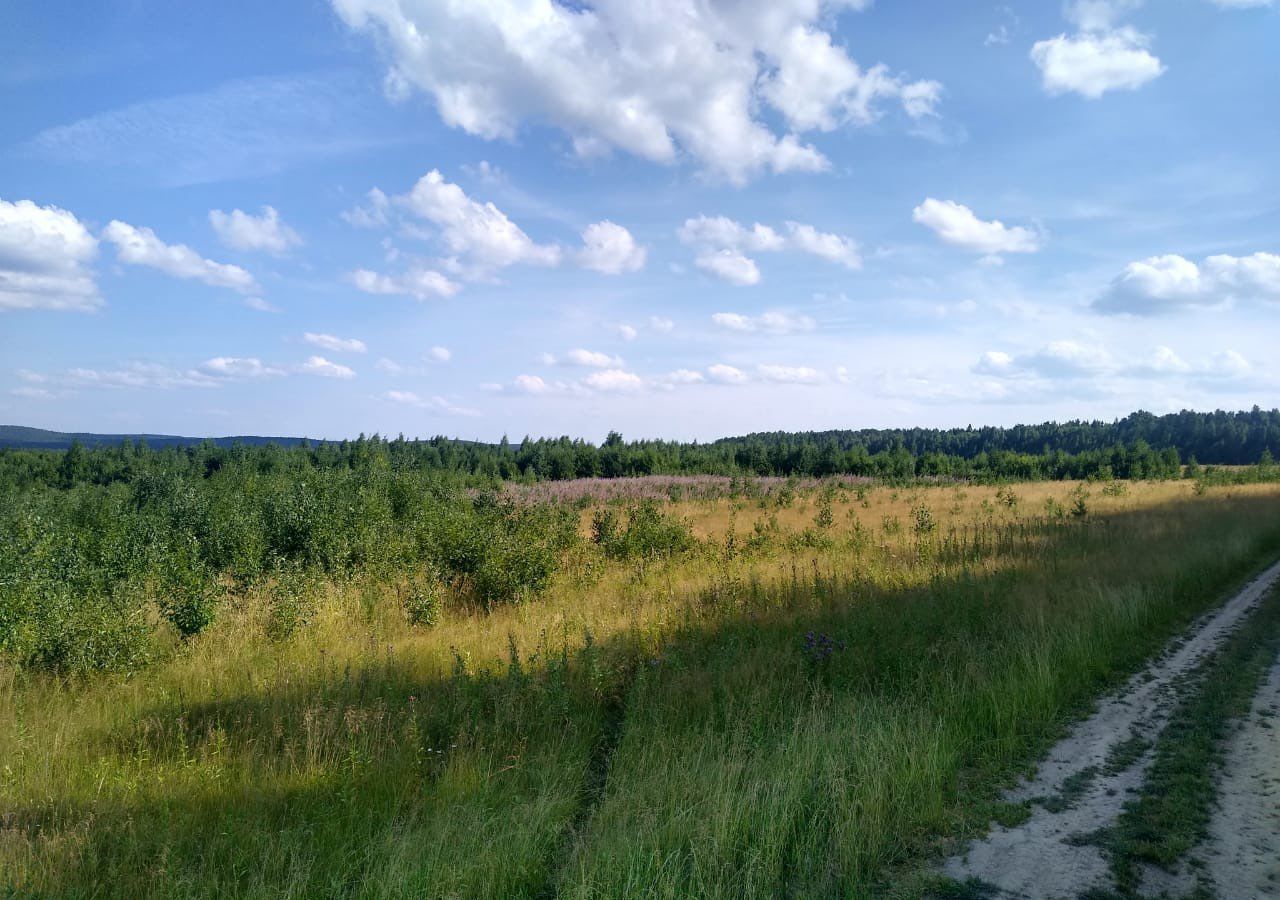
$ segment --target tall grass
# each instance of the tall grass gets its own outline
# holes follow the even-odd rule
[[[209,628],[133,674],[64,678],[10,666],[0,670],[0,887],[57,896],[432,897],[694,897],[852,896],[919,891],[913,868],[930,852],[984,822],[997,786],[1028,764],[1075,710],[1136,665],[1257,565],[1280,552],[1280,492],[1265,484],[1194,494],[1186,484],[1134,485],[1125,496],[1091,496],[1085,516],[1048,512],[1047,499],[1069,508],[1069,486],[1016,486],[1016,510],[985,489],[923,488],[828,497],[834,525],[813,524],[824,504],[813,490],[782,507],[772,498],[700,500],[673,505],[701,540],[676,555],[611,557],[586,543],[574,549],[539,601],[484,610],[447,604],[431,629],[409,625],[400,588],[382,576],[351,574],[316,582],[308,619],[286,638],[270,635],[271,583],[238,593]],[[930,509],[929,528],[912,512]]]

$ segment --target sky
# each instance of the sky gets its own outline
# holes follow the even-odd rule
[[[5,0],[0,22],[0,422],[74,431],[276,435],[549,436],[705,439],[754,431],[985,424],[1116,418],[1129,412],[1276,406],[1280,387],[1280,7],[1264,0],[1084,0],[998,4],[877,0],[286,0],[177,4],[155,0]]]

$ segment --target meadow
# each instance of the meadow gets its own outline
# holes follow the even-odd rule
[[[230,467],[196,483],[152,473],[122,483],[35,488],[6,497],[0,556],[0,886],[20,897],[628,897],[921,896],[934,884],[923,865],[1000,814],[998,791],[1036,759],[1067,721],[1280,550],[1280,486],[1260,477],[997,484],[729,478],[669,482],[481,490],[403,474],[234,473]]]

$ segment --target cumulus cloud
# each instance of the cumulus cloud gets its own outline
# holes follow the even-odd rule
[[[437,271],[425,269],[417,269],[398,275],[392,275],[361,269],[351,273],[349,277],[353,285],[362,292],[380,295],[399,295],[410,296],[420,300],[426,300],[453,296],[461,288],[458,284]]]
[[[850,269],[859,269],[862,263],[857,244],[850,239],[831,233],[818,232],[813,226],[794,222],[786,222],[789,233],[789,246],[799,251],[811,254],[830,262],[842,265]]]
[[[719,279],[737,286],[751,286],[759,283],[761,276],[757,265],[753,260],[736,251],[728,249],[702,251],[695,259],[696,266]]]
[[[579,348],[575,348],[559,357],[549,353],[540,354],[539,361],[545,365],[566,365],[591,368],[619,368],[624,364],[620,358],[606,353]]]
[[[258,250],[281,256],[291,248],[302,245],[302,237],[280,219],[277,210],[270,206],[264,206],[258,217],[235,208],[230,214],[216,209],[209,212],[210,224],[224,245],[238,250]]]
[[[1103,294],[1094,301],[1093,308],[1104,313],[1146,316],[1172,312],[1189,308],[1211,306],[1233,301],[1262,301],[1280,302],[1280,255],[1258,252],[1249,256],[1213,255],[1198,264],[1174,253],[1129,263]]]
[[[530,6],[511,0],[488,3],[418,3],[407,0],[332,0],[336,12],[349,27],[374,34],[389,66],[387,84],[395,95],[417,89],[431,96],[444,123],[485,139],[514,139],[525,123],[547,123],[568,133],[578,155],[589,156],[620,150],[657,163],[674,163],[683,155],[736,184],[762,172],[817,171],[829,167],[825,156],[797,135],[877,121],[886,103],[896,103],[910,119],[934,115],[942,87],[934,81],[910,80],[879,65],[863,69],[828,31],[841,9],[866,6],[862,0],[793,0],[770,4],[691,4],[683,0],[661,0],[641,4],[620,0],[598,0],[590,6],[543,2]],[[791,129],[779,135],[759,115],[767,106]]]
[[[969,208],[953,201],[944,201],[928,198],[913,210],[913,221],[932,229],[942,241],[963,249],[993,257],[1006,253],[1034,253],[1042,247],[1042,237],[1038,233],[1020,226],[1007,226],[999,220],[983,221]]]
[[[651,316],[648,321],[650,329],[657,333],[666,334],[670,333],[675,329],[675,324],[673,320],[669,318],[658,316]]]
[[[1094,100],[1110,90],[1138,88],[1162,74],[1166,68],[1149,50],[1149,38],[1133,29],[1128,27],[1105,33],[1085,33],[1068,36],[1064,34],[1034,44],[1030,56],[1041,71],[1045,90],[1051,94],[1074,92]]]
[[[434,168],[416,182],[409,192],[391,197],[376,187],[369,192],[365,203],[343,213],[344,220],[356,226],[370,228],[385,227],[398,222],[403,232],[411,237],[438,241],[445,256],[438,263],[446,271],[465,280],[492,280],[498,271],[519,264],[554,267],[567,258],[588,269],[613,276],[642,270],[648,253],[625,227],[606,219],[587,226],[582,233],[582,248],[568,253],[557,244],[536,242],[492,202],[478,202]],[[388,261],[394,261],[401,254],[394,248],[388,249]]]
[[[284,370],[278,367],[266,364],[257,358],[215,357],[206,361],[199,366],[199,371],[203,374],[214,377],[238,379],[280,376],[285,374]]]
[[[1104,371],[1112,365],[1111,357],[1104,348],[1071,340],[1057,340],[1036,351],[1016,356],[1000,351],[993,351],[984,354],[973,370],[979,374],[1006,377],[1036,376],[1048,378],[1065,378],[1080,377]]]
[[[346,366],[332,362],[321,356],[312,356],[297,368],[300,373],[325,377],[343,379],[350,379],[355,377],[355,371]]]
[[[616,330],[619,336],[624,340],[629,342],[635,340],[638,336],[639,332],[635,327],[627,323],[622,323],[616,326]]]
[[[761,277],[758,265],[747,253],[790,251],[807,253],[851,269],[860,268],[862,261],[857,243],[851,239],[837,234],[820,232],[811,225],[788,221],[785,235],[771,227],[757,223],[748,228],[734,220],[722,216],[712,217],[702,215],[686,220],[676,233],[681,241],[697,249],[696,266],[722,280],[738,286],[750,286],[759,283]]]
[[[722,384],[743,384],[749,379],[746,373],[735,367],[725,364],[715,364],[708,367],[707,374],[710,380]]]
[[[1266,384],[1254,365],[1238,351],[1225,350],[1198,361],[1188,361],[1169,346],[1158,346],[1146,357],[1116,356],[1100,345],[1061,340],[1052,342],[1037,350],[1018,354],[996,351],[985,352],[972,369],[976,374],[988,376],[1017,388],[1022,395],[1028,390],[1045,391],[1062,382],[1086,385],[1114,387],[1120,380],[1176,379],[1185,384],[1209,390],[1225,390]]]
[[[770,311],[757,316],[728,312],[714,313],[711,318],[714,325],[725,330],[746,333],[762,333],[778,335],[815,330],[816,322],[809,316],[781,311]]]
[[[87,311],[103,305],[90,266],[97,253],[98,242],[71,212],[52,206],[40,206],[30,200],[11,202],[0,199],[0,311],[18,309],[70,310]]]
[[[43,390],[56,389],[73,391],[83,389],[159,389],[166,390],[191,387],[212,388],[224,383],[227,378],[195,368],[179,369],[159,364],[143,362],[130,362],[115,368],[105,369],[78,367],[54,373],[40,373],[24,370],[18,373],[20,379]]]
[[[609,368],[586,376],[582,381],[583,386],[591,390],[612,393],[620,392],[627,393],[641,390],[645,386],[642,378],[634,373],[617,368]]]
[[[581,267],[606,274],[614,275],[638,271],[644,267],[647,253],[646,249],[638,244],[627,229],[610,221],[606,220],[588,226],[582,233],[583,248],[576,256]]]
[[[414,215],[439,227],[442,240],[450,252],[463,258],[464,263],[485,271],[503,268],[520,263],[545,266],[555,266],[561,261],[561,249],[553,245],[540,245],[535,242],[491,202],[480,203],[470,198],[459,186],[446,181],[437,169],[420,178],[408,194],[394,198]]]
[[[304,342],[332,352],[357,353],[363,353],[367,351],[367,346],[363,341],[353,338],[344,339],[334,335],[308,332],[303,335]]]
[[[375,187],[366,193],[366,203],[343,212],[341,216],[347,223],[359,228],[377,228],[386,226],[389,221],[388,214],[390,207],[390,198],[379,188]]]
[[[664,384],[673,385],[688,385],[704,383],[707,379],[702,372],[685,368],[681,368],[668,373],[660,379]]]
[[[1064,15],[1078,30],[1072,34],[1064,34],[1034,43],[1029,55],[1040,71],[1044,90],[1053,95],[1073,92],[1094,100],[1111,90],[1134,90],[1162,75],[1166,68],[1150,50],[1150,37],[1130,27],[1117,24],[1124,15],[1141,4],[1141,0],[1076,0],[1065,5]]]
[[[428,397],[422,397],[413,392],[392,390],[385,393],[384,398],[393,402],[446,415],[474,417],[480,414],[477,410],[455,405],[440,395],[435,395]]]
[[[787,384],[818,384],[825,380],[824,376],[816,369],[805,366],[788,366],[772,364],[762,364],[757,366],[757,373],[762,380],[769,382]]]
[[[516,376],[513,382],[514,389],[521,393],[534,394],[544,394],[552,391],[552,386],[539,376],[527,374],[521,374]]]
[[[443,363],[449,362],[452,358],[452,353],[449,348],[437,345],[429,348],[428,357],[432,362]]]
[[[244,294],[256,293],[258,288],[253,276],[241,267],[212,261],[203,257],[186,245],[165,243],[148,227],[139,228],[113,219],[102,233],[103,238],[116,246],[117,258],[125,264],[143,266],[156,269],[175,278],[200,281],[211,286],[229,288]]]

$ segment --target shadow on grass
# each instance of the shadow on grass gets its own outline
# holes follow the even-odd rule
[[[44,876],[12,887],[66,896],[532,897],[643,894],[656,884],[702,885],[691,894],[724,895],[739,887],[762,896],[850,893],[884,870],[919,856],[966,819],[968,806],[1044,746],[1066,711],[1130,670],[1205,607],[1222,586],[1275,550],[1280,534],[1258,528],[1232,558],[1207,541],[1179,568],[1153,559],[1167,538],[1156,528],[1141,546],[1119,547],[1111,536],[1131,531],[1122,512],[1101,527],[1075,526],[1008,538],[1028,542],[1018,563],[994,574],[952,565],[921,587],[885,587],[858,573],[818,571],[777,587],[722,584],[683,599],[681,623],[661,638],[633,630],[583,648],[538,648],[535,662],[513,653],[504,671],[424,679],[401,660],[372,657],[348,673],[318,669],[314,678],[233,697],[155,704],[130,729],[99,735],[84,765],[92,771],[61,794],[5,812],[3,847],[22,840]],[[863,749],[855,742],[826,749],[848,754],[836,774],[790,758],[785,739],[799,716],[812,715],[817,735],[846,736],[845,712],[870,707],[908,711],[951,742],[933,770],[885,801],[910,832],[859,834],[857,852],[844,850],[849,764]],[[665,795],[648,766],[664,752],[673,771],[695,771],[702,756],[742,746],[770,765],[743,769],[737,786],[690,784],[684,796]],[[1138,583],[1155,587],[1160,599],[1110,613],[1121,601],[1070,593],[1089,581],[1119,587]],[[688,814],[716,790],[741,808],[737,831],[720,834]],[[796,782],[794,797],[768,809],[755,798],[770,779]],[[1274,501],[1239,497],[1231,515],[1275,518]],[[1028,594],[1051,569],[1064,581],[1060,593]],[[946,817],[912,819],[912,807],[940,810]]]

